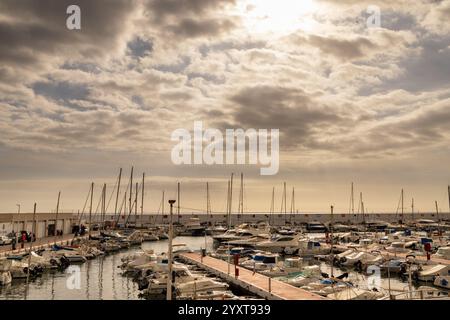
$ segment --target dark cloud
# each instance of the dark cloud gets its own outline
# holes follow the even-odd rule
[[[165,41],[167,33],[172,38],[187,39],[205,36],[215,36],[227,32],[237,25],[235,20],[223,15],[222,11],[227,6],[236,4],[236,0],[148,0],[145,5],[146,13],[157,32]]]
[[[219,126],[224,129],[229,128],[279,129],[280,129],[280,143],[282,147],[289,148],[297,146],[308,147],[309,144],[313,144],[319,133],[325,134],[329,128],[339,126],[344,124],[346,120],[342,113],[338,114],[335,110],[315,101],[306,93],[300,89],[288,88],[287,87],[260,85],[262,86],[247,87],[229,98],[232,103],[231,109],[227,112],[231,118],[229,122],[219,122]],[[215,111],[217,115],[221,111]]]
[[[152,42],[148,41],[145,40],[139,37],[136,37],[136,38],[129,42],[127,46],[130,52],[131,56],[139,58],[140,57],[144,57],[150,54],[153,48],[153,46]]]
[[[27,0],[18,1],[6,0],[0,2],[0,13],[10,18],[0,21],[0,63],[17,68],[28,68],[57,61],[61,58],[68,59],[98,60],[121,47],[121,38],[126,32],[130,14],[134,11],[137,2],[133,0],[115,1],[102,0],[98,1],[82,0],[75,2],[81,8],[81,30],[68,30],[66,26],[67,15],[66,10],[68,6],[74,4],[73,1],[67,0],[56,1],[52,0],[43,0],[39,1]]]

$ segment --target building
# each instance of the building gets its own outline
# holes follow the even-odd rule
[[[55,224],[55,213],[36,213],[36,224],[34,230],[36,238],[40,238],[54,235],[55,230],[62,231],[63,234],[70,234],[74,225],[77,224],[78,220],[76,216],[71,213],[59,213],[57,222]],[[18,232],[22,231],[33,232],[33,213],[16,213],[14,214],[0,214],[0,235],[6,235],[13,231]]]

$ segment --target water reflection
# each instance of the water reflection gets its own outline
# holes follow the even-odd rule
[[[49,272],[36,279],[30,280],[29,287],[27,292],[26,280],[14,280],[12,284],[0,288],[0,300],[21,300],[25,299],[34,300],[133,300],[138,299],[139,290],[137,284],[129,278],[121,276],[119,266],[121,262],[121,258],[141,250],[140,246],[129,250],[87,261],[86,263],[79,265],[80,269],[81,285],[80,289],[68,289],[67,282],[73,274],[60,272]],[[198,250],[206,245],[204,237],[176,237],[173,243],[183,243],[193,250]],[[157,253],[167,252],[168,244],[167,240],[155,242],[147,242],[142,245],[142,249],[152,249]],[[212,247],[213,239],[207,238],[207,244],[209,251]]]

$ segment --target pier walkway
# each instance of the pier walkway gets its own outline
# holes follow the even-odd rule
[[[177,256],[184,261],[193,264],[225,280],[226,281],[242,288],[268,300],[328,300],[327,298],[314,294],[302,289],[292,286],[288,284],[249,270],[239,266],[239,277],[235,277],[235,267],[232,263],[229,267],[228,262],[208,256],[202,258],[199,253],[182,253]]]
[[[12,244],[0,246],[0,257],[10,255],[8,254],[25,252],[29,251],[30,246],[30,242],[25,242],[24,247],[25,248],[21,248],[21,243],[16,244],[16,250],[12,250]],[[49,247],[55,243],[55,239],[54,235],[49,237],[39,238],[32,244],[33,250],[37,250],[43,248]],[[69,234],[65,235],[56,237],[56,245],[69,245],[74,238],[74,234]],[[89,236],[87,235],[75,237],[77,239],[87,238]],[[92,235],[96,235],[93,232]]]

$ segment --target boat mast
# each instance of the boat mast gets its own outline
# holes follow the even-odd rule
[[[143,220],[144,204],[144,200],[145,182],[145,172],[143,173],[142,182],[142,189],[141,200],[141,204],[140,208],[141,210],[141,227],[142,229],[144,225]]]
[[[351,185],[351,189],[350,206],[350,210],[349,214],[350,212],[353,216],[354,214],[354,184],[352,181]]]
[[[228,219],[228,230],[232,229],[231,228],[231,198],[232,200],[231,193],[231,180],[229,180],[228,183],[228,193],[227,197],[228,201],[227,200]],[[231,261],[229,260],[231,259],[230,244],[228,240],[228,248],[227,252],[228,252],[227,266],[227,270],[228,276],[230,273],[230,265]],[[232,173],[231,178],[232,180],[233,175]]]
[[[29,281],[30,271],[31,259],[32,253],[31,255],[33,244],[33,235],[35,234],[36,230],[36,203],[34,203],[33,216],[32,233],[32,237],[30,243],[28,257],[27,277],[26,280],[25,301],[27,298],[28,291],[29,285]]]
[[[291,223],[292,216],[295,212],[295,187],[293,187],[292,191],[291,206],[290,213],[290,217],[289,222]]]
[[[139,205],[137,205],[138,199],[138,190],[139,186],[138,182],[136,182],[135,187],[135,198],[134,202],[135,208],[134,207],[135,211],[135,230],[137,226],[137,218],[138,210],[137,206]]]
[[[404,221],[404,191],[402,188],[401,193],[401,225],[403,225]]]
[[[272,196],[270,209],[270,213],[269,224],[273,224],[274,216],[273,218],[274,210],[274,201],[275,191],[275,187],[273,187],[272,192]],[[272,219],[272,223],[271,221]]]
[[[173,248],[172,250],[173,232],[173,204],[177,201],[175,200],[169,200],[170,208],[169,232],[168,256],[168,271],[167,292],[167,300],[172,300],[172,280],[173,282],[172,272]]]
[[[438,227],[438,234],[441,235],[440,224],[439,211],[438,207],[438,203],[439,202],[435,201],[436,217],[437,217]]]
[[[179,225],[180,222],[180,182],[178,182],[177,185],[177,219]]]
[[[130,179],[129,202],[129,216],[131,215],[132,211],[132,197],[133,181],[133,172],[134,168],[132,165]],[[126,222],[128,223],[128,217]]]
[[[90,204],[89,215],[89,225],[88,234],[88,238],[91,239],[91,231],[92,227],[91,222],[92,224],[92,212],[93,196],[94,184],[92,181],[91,186]]]
[[[334,270],[333,266],[334,262],[333,245],[333,219],[334,207],[332,204],[331,209],[331,217],[330,230],[331,242],[330,240],[331,246],[331,278],[334,278]]]
[[[243,173],[241,173],[240,180],[240,190],[239,197],[238,214],[238,224],[240,219],[240,218],[243,213],[243,200],[244,202],[243,195],[244,190],[243,187]]]
[[[448,187],[448,193],[449,207],[449,211],[450,209],[450,184]]]
[[[106,183],[104,183],[102,194],[102,210],[101,229],[104,230],[105,228],[106,209]]]
[[[230,226],[232,222],[232,197],[233,191],[232,193],[233,189],[233,181],[234,173],[231,174],[230,185],[230,203],[229,201],[230,205],[229,208],[230,214],[229,212]]]
[[[283,212],[283,206],[284,208],[284,216],[285,224],[286,226],[287,219],[286,215],[287,215],[286,196],[286,182],[284,182],[283,185],[283,191],[282,198],[280,214],[281,213]]]
[[[59,211],[60,199],[61,191],[59,191],[57,201],[56,212],[55,216],[55,220],[54,237],[54,245],[56,245],[57,237],[57,229],[58,215]]]
[[[116,218],[117,213],[118,215],[117,209],[118,205],[118,201],[120,192],[120,186],[121,182],[122,168],[120,168],[119,172],[118,181],[118,185],[116,194],[115,209],[114,214],[114,218]],[[120,217],[120,214],[119,215]]]

